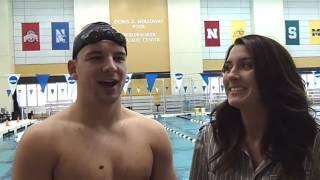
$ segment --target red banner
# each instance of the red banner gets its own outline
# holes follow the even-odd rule
[[[205,37],[205,47],[220,46],[220,36],[219,21],[204,21]]]
[[[39,23],[22,23],[22,50],[25,51],[33,51],[40,50],[40,40],[39,27]]]

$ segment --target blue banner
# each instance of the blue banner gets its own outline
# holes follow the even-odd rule
[[[45,89],[46,86],[49,78],[49,75],[47,74],[37,74],[36,77],[39,83],[41,88],[41,92],[44,93]]]
[[[286,41],[286,45],[298,45],[300,44],[299,37],[299,21],[297,20],[286,20],[285,23]]]
[[[149,92],[152,92],[153,87],[156,79],[158,75],[159,74],[153,73],[148,73],[144,75],[146,76],[145,77],[147,80],[147,84],[148,84],[147,88]]]
[[[208,84],[208,80],[209,74],[207,73],[201,73],[201,75],[203,79],[206,84],[207,86]]]
[[[53,22],[51,23],[52,39],[52,50],[69,50],[69,23],[67,22]]]

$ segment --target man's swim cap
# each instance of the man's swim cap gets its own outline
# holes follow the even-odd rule
[[[127,55],[127,44],[125,36],[113,28],[110,24],[103,22],[96,22],[87,25],[83,28],[79,34],[75,37],[73,45],[73,54],[71,58],[76,59],[77,55],[81,49],[85,46],[89,44],[95,43],[102,40],[110,40],[125,48],[125,49]]]

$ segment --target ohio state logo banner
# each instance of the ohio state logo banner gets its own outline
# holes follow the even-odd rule
[[[39,23],[22,23],[22,50],[25,51],[36,51],[40,50],[40,40],[39,27]]]

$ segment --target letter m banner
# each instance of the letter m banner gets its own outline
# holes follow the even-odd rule
[[[205,47],[221,46],[220,45],[220,34],[219,21],[204,21],[205,39]]]

